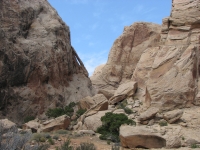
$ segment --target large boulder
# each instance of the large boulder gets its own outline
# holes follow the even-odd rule
[[[113,95],[114,97],[115,90],[108,90],[100,89],[98,92],[98,94],[102,94],[108,99],[110,99]]]
[[[132,81],[130,82],[124,83],[120,85],[116,91],[115,90],[114,96],[109,99],[109,103],[111,104],[115,104],[125,99],[126,98],[133,96],[135,94],[137,87],[137,82]]]
[[[105,110],[107,111],[100,111],[93,115],[89,116],[84,119],[84,126],[85,126],[87,130],[91,130],[96,131],[98,127],[100,127],[102,125],[101,118],[103,116],[108,112],[110,112],[110,110]]]
[[[0,13],[4,17],[0,17],[1,26],[0,31],[0,103],[0,115],[8,117],[11,120],[15,122],[22,123],[25,117],[30,116],[36,116],[40,117],[50,106],[51,108],[65,105],[72,101],[76,102],[84,97],[93,95],[93,88],[87,72],[82,62],[71,44],[71,41],[69,28],[58,15],[54,8],[51,7],[47,0],[22,0],[18,1],[14,0],[10,1],[4,0],[0,0]]]
[[[147,149],[154,148],[162,148],[166,146],[166,140],[163,138],[157,133],[153,133],[152,130],[149,129],[144,126],[139,126],[133,127],[135,126],[122,125],[120,128],[120,140],[122,147],[129,148],[149,148]]]
[[[45,122],[42,124],[43,126],[40,131],[41,132],[49,132],[58,130],[63,129],[64,129],[64,130],[68,128],[70,124],[70,119],[67,115],[63,115],[63,116],[58,117],[54,119],[49,120]]]
[[[151,107],[146,110],[147,111],[142,112],[138,118],[139,121],[144,121],[152,119],[158,112],[159,110],[160,109],[155,107]]]
[[[93,97],[88,96],[84,98],[79,101],[79,107],[82,109],[90,109],[94,104],[95,106],[95,103],[93,99],[91,98]]]
[[[0,131],[1,135],[3,133],[9,132],[9,130],[12,130],[13,132],[13,130],[17,132],[17,125],[13,122],[7,119],[1,119],[0,122]]]
[[[40,127],[41,127],[41,125],[38,121],[34,120],[28,122],[24,124],[23,123],[22,129],[24,130],[31,129],[31,130],[33,133],[38,132]]]
[[[85,109],[89,109],[97,105],[99,105],[103,102],[107,102],[109,100],[102,94],[96,94],[96,95],[92,97],[88,96],[79,101],[79,104],[80,108]],[[108,109],[104,107],[101,109],[100,107],[100,110],[104,109]]]
[[[172,110],[174,111],[170,111],[166,113],[164,113],[163,118],[169,123],[174,123],[179,120],[182,116],[183,114],[183,110]]]

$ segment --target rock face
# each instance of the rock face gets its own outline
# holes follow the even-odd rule
[[[149,47],[154,46],[160,38],[160,35],[159,35],[161,28],[159,25],[150,23],[146,23],[140,22],[141,23],[136,23],[128,27],[125,27],[124,30],[123,34],[115,41],[110,51],[109,57],[107,63],[97,68],[95,72],[91,78],[93,85],[98,89],[116,89],[119,85],[125,81],[130,80],[132,76],[138,62],[144,50],[148,48]]]
[[[1,116],[7,116],[13,121],[18,122],[22,121],[25,116],[34,115],[42,115],[48,107],[62,106],[72,101],[76,102],[82,98],[92,94],[92,86],[88,76],[88,74],[82,62],[71,45],[70,40],[70,33],[69,28],[61,19],[55,11],[46,0],[14,0],[10,1],[4,0],[0,0],[0,10],[1,14],[0,19],[0,96],[0,106]]]
[[[92,82],[96,88],[103,89],[115,89],[123,82],[130,80],[138,82],[138,89],[136,94],[143,103],[143,108],[156,107],[162,111],[166,111],[190,106],[200,104],[200,100],[199,59],[200,27],[200,17],[199,0],[172,0],[173,5],[170,17],[163,19],[163,23],[161,27],[158,25],[146,23],[135,23],[129,27],[125,27],[123,34],[116,40],[111,49],[107,63],[103,66],[101,71],[96,72],[92,78],[91,77]]]

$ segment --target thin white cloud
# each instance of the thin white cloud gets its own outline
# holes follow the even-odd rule
[[[96,67],[102,64],[105,64],[107,60],[107,51],[103,50],[105,51],[101,51],[100,53],[96,53],[88,54],[79,53],[79,56],[84,63],[85,66],[89,74],[90,77],[93,73]]]

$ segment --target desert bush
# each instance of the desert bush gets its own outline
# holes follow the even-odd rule
[[[41,142],[45,142],[48,137],[49,139],[49,135],[45,133],[34,133],[32,137],[32,140],[34,140],[39,143]]]
[[[191,148],[199,148],[199,146],[195,144],[193,144],[192,143]]]
[[[117,107],[119,109],[124,109],[127,105],[128,104],[127,101],[128,100],[124,100],[118,104]]]
[[[136,124],[133,120],[129,119],[128,118],[125,114],[116,114],[109,112],[105,114],[106,115],[102,117],[101,116],[102,126],[97,129],[97,132],[101,134],[100,139],[105,140],[110,140],[114,142],[119,142],[119,127],[123,124],[134,125]]]
[[[56,147],[56,150],[73,150],[74,149],[70,144],[70,140],[69,139],[63,143],[60,147]]]
[[[88,109],[80,109],[76,112],[77,118],[84,114],[87,110]]]
[[[92,143],[81,143],[79,147],[76,148],[76,150],[96,150],[96,148],[94,144]]]
[[[163,121],[165,120],[159,122],[160,127],[161,126],[168,126],[168,125],[167,121]]]
[[[51,138],[49,138],[48,141],[50,145],[54,145],[55,143],[53,139]]]
[[[26,123],[30,121],[35,119],[35,117],[33,116],[28,116],[24,118],[24,122]]]
[[[56,140],[60,139],[59,138],[59,136],[58,135],[54,135],[52,138]]]
[[[73,115],[74,111],[73,107],[76,105],[74,102],[71,102],[71,103],[63,108],[58,108],[48,109],[46,113],[46,116],[55,118],[61,116],[65,114],[69,116],[70,117]]]
[[[125,106],[124,110],[126,114],[132,114],[133,112],[130,108],[126,107]]]
[[[69,132],[66,130],[60,129],[62,130],[57,130],[56,133],[59,134],[67,134]]]
[[[48,109],[46,113],[46,116],[55,118],[61,116],[65,114],[64,109],[60,108],[55,108],[53,109]]]

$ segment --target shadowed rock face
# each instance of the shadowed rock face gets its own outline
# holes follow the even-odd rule
[[[26,116],[39,115],[43,114],[48,107],[62,106],[71,101],[75,102],[88,95],[92,95],[92,86],[86,70],[84,66],[70,42],[70,33],[69,28],[61,19],[55,11],[46,0],[1,0],[0,3],[0,78],[0,108],[1,116],[7,116],[12,120],[20,122]]]
[[[176,108],[180,108],[200,104],[199,59],[200,25],[200,0],[172,0],[172,9],[170,17],[163,19],[163,23],[161,27],[158,25],[146,23],[135,23],[129,27],[126,27],[122,35],[116,40],[111,49],[107,63],[95,74],[91,78],[92,82],[96,88],[103,89],[115,89],[121,84],[130,80],[135,80],[138,84],[138,89],[136,94],[143,103],[146,108],[152,106],[160,108],[162,110],[172,110]]]

